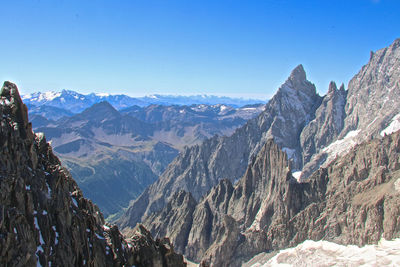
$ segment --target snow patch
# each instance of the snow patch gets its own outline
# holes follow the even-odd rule
[[[337,156],[343,155],[348,152],[355,146],[358,144],[356,138],[360,132],[360,130],[355,130],[347,133],[345,137],[332,143],[328,146],[323,149],[322,151],[328,154],[328,157],[326,161],[326,164],[328,164]]]
[[[391,121],[391,122],[388,127],[387,127],[383,130],[380,133],[381,136],[383,136],[391,134],[399,130],[400,130],[400,113],[393,117]]]
[[[72,200],[74,205],[78,208],[78,204],[75,198],[73,197],[71,197]]]
[[[111,95],[108,93],[95,93],[96,96],[103,97],[108,97]]]
[[[50,101],[60,96],[61,96],[61,94],[60,92],[48,91],[49,92],[39,93],[39,94],[37,98],[35,99],[38,101]]]
[[[400,178],[399,178],[395,181],[394,186],[396,191],[400,193]]]
[[[48,183],[46,181],[47,189],[47,198],[50,199],[51,197],[51,193],[52,191]]]
[[[53,231],[54,231],[56,236],[55,239],[55,245],[57,245],[59,241],[58,242],[59,234],[56,230],[56,227],[54,226],[52,226]]]
[[[95,233],[96,237],[101,240],[102,240],[106,239],[104,237],[99,235],[100,234]]]
[[[44,244],[45,243],[42,236],[40,229],[38,224],[37,217],[34,217],[34,222],[35,226],[39,233],[40,240],[40,244]]]
[[[40,140],[44,138],[44,133],[42,132],[38,132],[34,134],[36,135],[35,136]]]
[[[300,179],[302,172],[300,171],[294,171],[296,172],[292,172],[292,176],[298,181],[300,181]]]
[[[249,261],[247,266],[257,267],[278,266],[361,266],[400,266],[400,239],[396,239],[389,241],[382,238],[378,245],[368,245],[361,248],[353,245],[345,246],[326,241],[314,241],[308,240],[293,248],[289,248],[281,251],[271,259],[256,258],[258,262]]]

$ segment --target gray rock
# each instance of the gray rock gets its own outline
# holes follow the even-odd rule
[[[315,119],[310,122],[301,132],[300,139],[303,155],[303,164],[306,164],[310,161],[312,156],[319,152],[328,145],[337,139],[342,130],[344,125],[346,97],[347,93],[344,89],[344,85],[342,85],[338,91],[335,83],[331,81],[328,92],[324,97],[321,104],[315,112]]]
[[[337,104],[336,110],[331,110],[321,107],[324,113],[318,114],[316,120],[306,127],[302,135],[302,141],[305,159],[309,160],[305,165],[300,179],[305,179],[321,166],[325,166],[331,162],[335,157],[344,155],[355,145],[370,139],[371,138],[379,138],[384,134],[383,130],[389,126],[400,112],[400,102],[396,100],[400,98],[400,87],[399,83],[400,75],[400,39],[396,39],[389,47],[381,49],[371,55],[370,61],[349,82],[345,107],[345,115],[342,127],[340,118],[341,118],[344,93],[336,94],[336,102],[334,98],[330,101]],[[337,130],[343,127],[339,134]],[[330,137],[327,139],[321,139],[321,137]],[[314,143],[320,141],[320,146]],[[318,125],[323,122],[328,124]],[[328,97],[332,90],[329,90]],[[338,122],[336,125],[331,122]],[[326,130],[331,128],[330,132]]]

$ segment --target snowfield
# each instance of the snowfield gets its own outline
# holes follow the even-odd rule
[[[269,260],[259,256],[253,257],[245,266],[259,267],[276,266],[400,266],[400,238],[389,241],[383,239],[376,245],[368,245],[361,248],[353,245],[346,246],[326,241],[314,241],[308,240],[293,248],[282,250],[276,255]]]

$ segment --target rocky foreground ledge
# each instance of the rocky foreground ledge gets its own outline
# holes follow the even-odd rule
[[[182,255],[175,253],[172,245],[167,238],[154,240],[151,235],[141,224],[135,229],[127,240],[123,238],[117,227],[106,224],[100,210],[89,200],[84,198],[81,191],[69,173],[61,164],[59,160],[53,153],[43,134],[33,133],[31,125],[28,120],[27,107],[23,104],[16,85],[10,82],[5,82],[0,92],[0,192],[0,266],[157,266],[186,266]]]

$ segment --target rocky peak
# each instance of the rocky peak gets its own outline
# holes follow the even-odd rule
[[[332,94],[337,91],[337,87],[335,82],[333,81],[331,81],[329,85],[328,92],[328,94]]]
[[[294,90],[296,90],[305,94],[313,98],[316,94],[316,89],[314,85],[310,82],[307,80],[306,73],[302,64],[301,64],[292,70],[292,71],[290,75],[284,84],[281,88],[289,87],[290,88]]]
[[[330,81],[329,88],[327,93],[324,97],[321,104],[315,112],[315,118],[307,125],[304,128],[300,135],[300,141],[302,149],[303,161],[304,166],[308,164],[312,156],[319,152],[336,139],[342,130],[344,125],[346,99],[347,93],[344,89],[343,83],[338,91],[335,81]],[[302,176],[303,178],[310,174],[319,167],[318,162],[315,162],[310,165],[303,168],[303,172]]]
[[[32,127],[28,120],[28,113],[26,105],[24,105],[21,99],[17,86],[9,81],[5,81],[1,90],[0,96],[2,100],[2,103],[6,104],[5,108],[10,108],[9,114],[16,123],[18,123],[18,127],[20,135],[24,139],[28,137],[28,136],[32,130]]]
[[[302,64],[300,64],[294,68],[291,73],[288,79],[290,81],[294,83],[294,84],[298,84],[303,82],[306,81],[306,73]]]
[[[340,91],[344,92],[345,90],[345,88],[344,83],[342,83],[339,89]]]
[[[316,110],[321,102],[321,97],[317,94],[315,85],[306,79],[306,77],[303,66],[299,65],[294,69],[289,77],[283,85],[278,90],[274,97],[267,104],[264,114],[268,113],[274,115],[273,120],[270,126],[266,131],[264,140],[272,139],[286,151],[291,161],[294,169],[301,169],[303,165],[299,140],[299,136],[304,126],[314,119]],[[260,147],[265,143],[263,142]]]
[[[120,115],[118,111],[108,102],[107,101],[103,101],[98,103],[97,103],[92,106],[81,113],[84,116],[92,117],[96,117],[100,114],[104,116],[104,117],[108,116],[109,117],[119,117]]]
[[[248,121],[244,126],[238,129],[230,137],[214,137],[205,141],[201,144],[188,148],[175,159],[161,176],[158,181],[153,184],[138,198],[132,203],[124,215],[117,221],[121,227],[133,227],[138,221],[145,221],[147,216],[159,211],[168,203],[174,193],[182,189],[190,192],[197,201],[222,179],[226,178],[233,182],[243,176],[250,160],[260,151],[267,140],[272,139],[283,148],[290,158],[292,165],[299,169],[302,165],[301,149],[299,141],[299,134],[305,125],[314,118],[316,109],[321,102],[321,98],[316,92],[315,85],[307,81],[303,67],[299,65],[292,73],[285,83],[280,87],[274,97],[266,105],[265,109],[258,117]]]
[[[22,104],[22,101],[18,90],[16,85],[15,84],[8,81],[5,81],[1,90],[1,97],[6,97],[11,103],[11,101],[15,102],[19,104]]]

